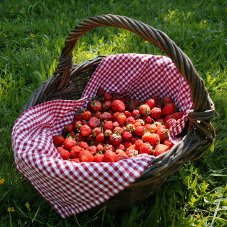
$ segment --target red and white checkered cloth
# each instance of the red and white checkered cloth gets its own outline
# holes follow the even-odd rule
[[[32,184],[37,190],[55,209],[63,218],[88,210],[106,201],[127,187],[138,179],[147,167],[154,157],[145,154],[129,159],[113,163],[78,163],[62,160],[53,143],[52,138],[55,135],[61,133],[63,126],[71,122],[76,111],[85,106],[88,100],[96,94],[97,90],[100,86],[109,91],[130,95],[131,97],[143,100],[151,96],[161,96],[170,95],[178,106],[185,114],[180,123],[175,126],[171,132],[173,139],[183,128],[187,118],[187,114],[192,106],[190,92],[190,88],[185,80],[180,74],[170,59],[166,57],[159,56],[132,54],[120,54],[104,58],[96,70],[86,87],[80,100],[57,100],[46,102],[30,108],[23,113],[17,120],[13,128],[12,137],[15,160],[18,169],[24,176],[30,180]]]

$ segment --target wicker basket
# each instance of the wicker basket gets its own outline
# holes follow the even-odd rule
[[[72,52],[79,38],[88,31],[94,28],[104,26],[111,26],[125,29],[135,33],[140,36],[145,40],[158,47],[174,62],[179,71],[186,79],[191,89],[191,94],[194,111],[189,113],[188,118],[188,124],[184,130],[183,139],[167,153],[154,159],[152,164],[136,182],[106,202],[104,205],[113,210],[121,208],[129,208],[135,203],[148,197],[153,193],[157,191],[167,178],[175,172],[185,163],[198,158],[207,150],[212,143],[215,137],[214,129],[210,122],[215,112],[213,103],[204,85],[203,81],[198,74],[189,58],[183,52],[165,33],[141,22],[129,18],[124,16],[110,15],[97,16],[84,20],[78,25],[74,29],[67,38],[60,57],[59,63],[53,76],[39,87],[32,95],[29,101],[25,107],[25,109],[43,102],[56,99],[79,99],[92,74],[100,63],[103,57],[98,57],[78,65],[73,65],[72,60]]]

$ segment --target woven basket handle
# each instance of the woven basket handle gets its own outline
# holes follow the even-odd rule
[[[152,27],[139,21],[124,16],[112,15],[103,15],[89,18],[84,20],[78,25],[75,28],[66,39],[64,47],[61,54],[60,61],[58,65],[55,73],[60,73],[62,77],[58,89],[62,88],[68,84],[70,80],[70,75],[73,64],[72,59],[72,53],[78,39],[85,33],[97,27],[105,26],[109,26],[126,29],[140,36],[145,40],[160,48],[166,55],[172,59],[179,71],[185,78],[187,80],[192,92],[191,94],[195,112],[199,112],[210,111],[210,109],[213,114],[213,108],[210,101],[208,93],[204,85],[203,80],[199,76],[192,63],[188,56],[163,32]],[[195,118],[196,113],[192,116]]]

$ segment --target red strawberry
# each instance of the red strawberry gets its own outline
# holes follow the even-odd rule
[[[91,117],[88,123],[88,125],[92,128],[99,127],[101,123],[100,119],[99,119],[96,117]]]
[[[67,138],[65,139],[63,145],[64,143],[64,148],[68,150],[69,150],[74,146],[77,144],[75,140],[72,138]]]
[[[101,119],[101,117],[102,113],[100,111],[96,111],[98,112],[95,112],[94,117],[99,118],[97,119]]]
[[[143,136],[145,129],[145,127],[143,126],[139,126],[135,127],[135,131],[134,129],[135,135],[142,137],[140,136]]]
[[[97,96],[103,96],[105,94],[105,90],[101,87],[99,87],[97,91]]]
[[[92,116],[92,113],[91,112],[87,110],[88,111],[84,111],[82,114],[82,118],[85,120],[89,120]]]
[[[132,116],[136,119],[142,118],[141,117],[141,115],[139,110],[137,109],[136,109],[132,111]]]
[[[139,112],[141,115],[145,115],[148,116],[149,115],[151,111],[150,107],[146,104],[142,104],[139,108]]]
[[[81,152],[80,150],[79,157],[80,162],[91,162],[95,159],[94,158],[90,151],[86,150],[82,150]]]
[[[115,147],[113,145],[109,144],[105,144],[104,150],[107,151],[109,150],[115,152]]]
[[[159,137],[160,137],[160,141],[163,142],[169,138],[168,130],[164,127],[160,127],[157,131],[158,132],[156,132]]]
[[[121,125],[116,121],[113,122],[113,127],[116,128],[114,127],[119,127]]]
[[[154,122],[152,118],[150,117],[152,116],[145,116],[143,117],[145,124],[150,124]]]
[[[145,123],[143,119],[136,119],[134,125],[135,127],[143,125],[142,126],[146,125],[145,124]]]
[[[95,154],[93,161],[96,162],[102,162],[104,157],[104,155],[100,153],[96,153],[98,154]]]
[[[64,128],[67,132],[72,132],[73,130],[73,125],[71,124],[67,124],[69,125],[65,125]]]
[[[112,102],[110,101],[105,101],[103,104],[103,109],[106,110],[110,110],[111,108],[111,106]]]
[[[121,143],[122,139],[121,135],[115,134],[115,133],[111,135],[110,134],[109,140],[110,144],[114,145],[112,146],[117,146]]]
[[[143,142],[145,143],[147,142],[153,146],[154,146],[160,142],[160,139],[158,135],[154,133],[146,132],[142,137]]]
[[[122,144],[127,148],[128,148],[133,145],[132,144],[130,141],[126,141]]]
[[[126,124],[130,124],[128,123],[134,124],[136,121],[134,117],[133,116],[129,116],[131,117],[126,118]]]
[[[151,109],[150,115],[153,119],[157,119],[160,118],[162,113],[161,108],[157,107],[155,107]]]
[[[113,129],[113,122],[111,121],[105,121],[103,126],[104,130],[108,130],[106,129],[111,130]]]
[[[77,134],[76,135],[76,140],[79,141],[84,141],[86,139],[79,133]]]
[[[104,95],[104,100],[107,101],[111,101],[112,100],[112,96],[111,93],[106,92]]]
[[[123,131],[122,135],[122,139],[125,141],[131,141],[132,137],[133,137],[131,133],[127,131]]]
[[[103,162],[115,162],[116,160],[116,153],[115,153],[112,151],[108,150],[104,153]]]
[[[182,113],[184,112],[177,112],[173,113],[173,118],[177,120],[182,118],[184,114]]]
[[[169,148],[169,149],[174,145],[172,141],[169,139],[168,139],[164,141],[163,144],[168,146]]]
[[[168,119],[165,123],[165,127],[168,129],[176,123],[176,120],[172,118]]]
[[[103,112],[100,117],[101,120],[111,120],[112,118],[112,114],[108,112]]]
[[[131,146],[126,149],[126,153],[128,157],[132,157],[136,155],[138,155],[138,150],[136,150],[134,145]]]
[[[58,147],[57,149],[60,155],[63,160],[68,160],[70,157],[70,152],[67,150],[61,147]]]
[[[123,125],[125,123],[126,119],[126,115],[123,113],[118,113],[120,114],[116,114],[115,117],[117,121],[120,125]]]
[[[86,149],[89,150],[93,155],[97,153],[97,147],[94,145],[90,146]]]
[[[80,121],[74,121],[73,123],[73,127],[74,131],[78,132],[79,131],[81,126],[82,126],[82,122]]]
[[[79,143],[79,146],[84,149],[87,149],[89,146],[86,142],[82,141]]]
[[[161,100],[165,103],[164,104],[168,103],[172,103],[174,101],[169,97],[167,96],[165,97]]]
[[[122,134],[124,130],[124,129],[120,127],[116,127],[113,129],[113,133],[118,134]]]
[[[117,149],[123,150],[124,151],[125,150],[125,146],[123,144],[119,144],[117,147]]]
[[[137,140],[136,140],[134,144],[136,149],[138,150],[139,148],[143,143],[144,142],[140,139],[139,139]]]
[[[64,141],[64,137],[61,135],[56,135],[54,136],[53,137],[53,142],[56,147],[61,146],[62,145]]]
[[[159,144],[155,146],[154,152],[154,156],[158,156],[167,151],[168,149],[169,151],[169,147],[167,145],[161,144]]]
[[[124,159],[128,159],[129,158],[127,154],[123,151],[122,152],[118,152],[116,155],[116,161],[119,161]]]
[[[76,145],[77,146],[73,146],[70,150],[70,154],[71,158],[78,158],[79,154],[82,149],[80,146]]]
[[[125,110],[124,113],[126,117],[126,118],[131,116],[131,113],[129,111]]]
[[[102,105],[100,101],[98,100],[91,100],[88,104],[89,108],[93,111],[95,112],[103,110],[102,109]]]
[[[82,136],[86,137],[90,136],[92,132],[91,128],[87,125],[82,125],[80,129],[80,132]]]
[[[125,104],[120,100],[114,100],[111,105],[113,111],[116,112],[124,112],[125,110]]]
[[[96,146],[97,152],[100,152],[104,150],[104,148],[102,144],[100,143]]]
[[[155,100],[151,98],[152,99],[147,100],[146,103],[150,108],[151,109],[155,107]]]
[[[74,117],[74,121],[80,121],[84,118],[82,118],[82,113],[76,113]]]
[[[161,115],[165,115],[164,116],[173,114],[175,110],[175,106],[174,103],[166,103],[163,108],[161,112],[163,114]]]
[[[100,127],[94,127],[96,128],[92,129],[92,136],[96,137],[98,134],[102,132],[102,128]]]
[[[144,143],[140,145],[139,150],[139,154],[145,154],[143,153],[151,155],[153,154],[153,147],[148,143]]]
[[[99,133],[96,137],[95,140],[100,143],[101,141],[102,143],[105,139],[105,138],[103,133]]]

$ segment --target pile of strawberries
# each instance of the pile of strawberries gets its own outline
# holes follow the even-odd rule
[[[65,126],[61,135],[57,135],[53,137],[53,141],[62,159],[78,162],[114,162],[132,157],[139,154],[147,154],[157,156],[169,150],[174,145],[169,138],[169,128],[179,119],[183,116],[183,112],[177,112],[175,105],[170,97],[165,97],[161,99],[157,98],[151,98],[142,103],[138,100],[122,97],[118,95],[107,92],[100,88],[97,93],[97,95],[93,100],[89,101],[87,109],[75,114],[73,122]]]

